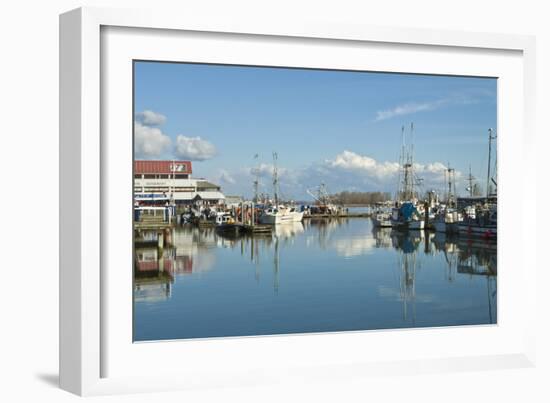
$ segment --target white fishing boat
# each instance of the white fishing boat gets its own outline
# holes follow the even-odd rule
[[[286,223],[301,222],[303,218],[303,212],[299,211],[294,207],[288,207],[279,205],[278,207],[273,206],[266,209],[260,214],[259,220],[261,224],[279,224]]]
[[[259,222],[262,224],[268,224],[273,225],[277,224],[301,222],[303,218],[304,212],[299,210],[293,206],[287,206],[280,204],[278,196],[279,192],[279,185],[277,163],[278,155],[274,151],[273,156],[273,180],[274,202],[271,206],[269,206],[262,211],[259,217]]]
[[[373,216],[372,215],[372,220],[374,227],[381,228],[391,228],[392,226],[391,217],[390,213],[378,212]]]

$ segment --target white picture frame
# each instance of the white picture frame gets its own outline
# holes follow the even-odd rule
[[[512,255],[506,243],[514,241],[502,230],[508,228],[512,190],[508,185],[519,179],[524,189],[535,189],[534,142],[535,41],[530,36],[360,26],[316,21],[290,22],[263,20],[216,20],[149,10],[120,10],[82,7],[60,16],[60,383],[62,388],[80,395],[89,395],[253,384],[311,379],[316,380],[363,376],[383,373],[391,375],[425,372],[528,367],[534,365],[536,266],[534,248],[527,240],[530,223],[522,206],[526,202],[528,192],[521,192],[518,203],[516,238],[523,239]],[[186,48],[197,51],[185,61],[211,61],[248,64],[288,64],[320,66],[327,62],[316,58],[313,47],[324,46],[339,54],[342,67],[355,67],[356,59],[346,59],[344,48],[355,54],[371,49],[382,52],[377,65],[369,64],[370,68],[390,71],[403,52],[421,52],[426,58],[413,58],[402,70],[407,72],[498,76],[503,79],[499,95],[499,155],[505,160],[522,159],[521,167],[509,167],[499,163],[499,271],[499,326],[342,333],[317,335],[270,336],[140,344],[136,347],[127,336],[129,318],[123,314],[129,301],[119,303],[114,292],[131,273],[114,276],[107,270],[111,259],[127,259],[127,254],[114,255],[105,239],[125,232],[131,216],[108,214],[132,186],[124,168],[117,174],[109,170],[111,154],[121,152],[128,158],[128,122],[132,113],[118,122],[110,118],[128,110],[128,82],[123,75],[127,61],[137,56],[159,60],[173,60],[169,50],[189,32],[193,37]],[[235,47],[215,60],[198,52],[210,47],[193,45],[192,40],[207,41],[212,35],[217,43],[238,39],[244,48]],[[246,51],[252,43],[290,49],[295,43],[312,51],[306,56],[293,52],[274,51],[268,56]],[[469,54],[481,60],[461,69],[437,58],[438,51],[456,62]],[[413,353],[397,348],[390,353],[391,343],[402,344],[405,339],[419,348]],[[122,44],[138,34],[145,40],[139,49]],[[116,128],[126,133],[119,138],[107,135]],[[447,343],[463,339],[464,345],[444,348]],[[163,43],[154,53],[145,43]],[[514,284],[513,294],[522,301],[507,302],[513,293],[509,285]],[[158,363],[164,361],[167,365],[159,372]],[[144,368],[136,369],[136,362],[142,362]],[[514,266],[521,272],[505,271]],[[104,80],[107,75],[121,80]],[[107,40],[104,33],[114,34]]]

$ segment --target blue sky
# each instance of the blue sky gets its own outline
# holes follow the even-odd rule
[[[463,77],[250,67],[148,62],[135,62],[135,72],[136,158],[151,159],[193,159],[194,175],[220,182],[226,193],[250,195],[252,190],[250,169],[259,165],[265,190],[269,191],[272,151],[278,152],[282,192],[293,198],[305,198],[305,190],[325,181],[331,192],[346,190],[381,190],[395,192],[397,185],[396,172],[401,140],[401,127],[414,123],[413,138],[418,175],[424,178],[426,188],[443,188],[442,166],[448,163],[458,171],[457,189],[463,193],[469,164],[482,186],[487,167],[487,129],[496,127],[496,79]]]

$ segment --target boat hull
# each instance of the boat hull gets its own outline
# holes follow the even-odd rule
[[[433,226],[436,232],[439,232],[446,233],[447,226],[445,222],[439,221],[435,221],[434,223],[433,221]]]
[[[394,221],[396,220],[390,222],[393,229],[400,230],[423,230],[424,228],[424,221],[420,220],[406,221]]]
[[[389,218],[385,218],[373,217],[372,219],[373,225],[374,227],[381,228],[390,228],[392,227],[392,223],[390,219]]]
[[[298,222],[301,222],[303,218],[303,212],[290,212],[288,213],[284,213],[264,214],[260,216],[259,220],[261,224],[268,224],[273,225],[278,224]]]
[[[458,229],[459,235],[464,236],[472,237],[495,238],[497,237],[497,227],[494,225],[486,225],[464,224],[459,224]]]

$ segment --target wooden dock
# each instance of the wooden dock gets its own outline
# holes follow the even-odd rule
[[[220,226],[216,226],[216,230],[220,233],[226,235],[232,235],[232,236],[244,234],[267,234],[271,233],[273,229],[273,225],[255,224],[245,224],[238,222],[237,223],[225,224]]]
[[[242,226],[243,231],[247,233],[271,233],[273,228],[273,226],[271,225],[259,224],[251,224],[253,225],[245,224],[241,224]]]
[[[134,230],[161,230],[173,227],[175,222],[174,217],[167,213],[167,211],[162,208],[153,207],[149,208],[137,208],[134,212]]]
[[[145,215],[145,214],[141,216],[139,221],[134,221],[134,230],[162,230],[167,228],[171,228],[175,225],[171,222],[165,221],[163,217],[158,215]]]
[[[174,227],[174,224],[170,223],[150,223],[138,222],[134,222],[134,229],[137,230],[161,230],[168,229]]]

